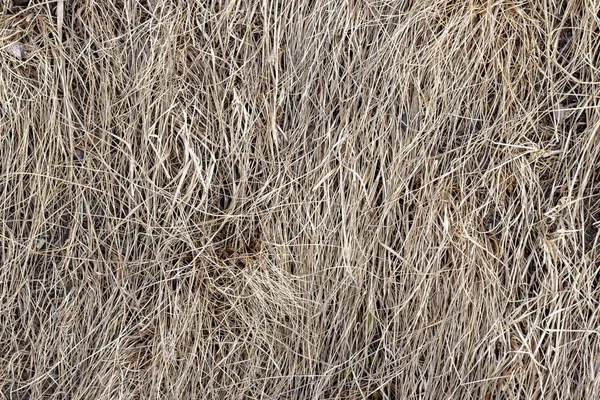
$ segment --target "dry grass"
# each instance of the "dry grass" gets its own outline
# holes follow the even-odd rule
[[[182,0],[31,0],[27,6],[4,5],[0,28],[0,399],[589,399],[600,395],[600,256],[598,250],[600,210],[600,2],[591,0],[486,1],[430,0],[364,1]]]

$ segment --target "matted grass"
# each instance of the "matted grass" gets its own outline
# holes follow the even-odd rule
[[[5,4],[0,28],[0,399],[589,399],[599,396],[600,350],[598,222],[600,218],[600,2],[589,0],[488,1],[478,0],[359,1],[187,0],[31,0],[27,6]]]

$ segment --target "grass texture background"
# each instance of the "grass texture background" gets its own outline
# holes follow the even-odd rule
[[[600,395],[600,258],[598,252],[600,206],[600,2],[593,0],[376,0],[79,0],[5,1],[0,20],[0,399],[590,399]]]

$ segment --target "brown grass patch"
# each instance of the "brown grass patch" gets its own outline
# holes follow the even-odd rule
[[[600,349],[598,224],[600,220],[600,6],[595,1],[451,1],[447,0],[317,1],[82,0],[13,2],[6,2],[0,22],[0,399],[511,399],[594,398],[599,395]]]

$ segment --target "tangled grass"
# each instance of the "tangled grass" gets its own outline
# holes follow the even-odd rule
[[[14,1],[5,2],[0,28],[0,399],[590,399],[600,395],[600,259],[598,249],[600,208],[600,3],[595,0],[486,1],[482,0],[347,0],[323,1],[229,0],[104,0]]]

